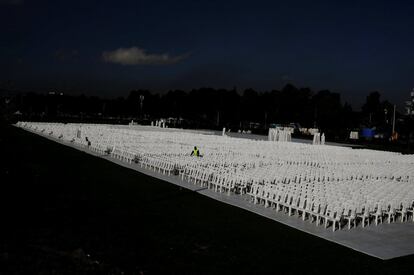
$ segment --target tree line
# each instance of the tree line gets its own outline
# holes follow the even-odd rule
[[[206,88],[194,89],[188,92],[181,90],[172,90],[165,93],[154,93],[148,90],[131,90],[128,96],[109,99],[100,98],[95,96],[75,96],[58,93],[49,93],[45,94],[31,93],[19,94],[11,99],[5,108],[10,112],[19,111],[24,118],[30,120],[50,120],[76,122],[106,122],[125,123],[131,119],[148,124],[154,120],[162,118],[173,118],[175,127],[220,129],[225,127],[234,131],[251,129],[257,132],[265,133],[269,127],[276,124],[283,125],[293,124],[308,128],[318,128],[332,138],[341,139],[349,135],[350,130],[362,127],[374,127],[387,131],[390,127],[393,105],[385,100],[381,100],[380,92],[373,92],[368,95],[361,111],[354,111],[349,103],[342,102],[340,94],[326,90],[314,92],[309,88],[298,88],[288,83],[283,89],[264,92],[258,92],[253,89],[247,89],[241,92],[234,89],[220,89]]]

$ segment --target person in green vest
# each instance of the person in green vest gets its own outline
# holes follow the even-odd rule
[[[195,146],[194,147],[194,148],[192,152],[191,151],[191,156],[195,156],[199,157],[200,155],[199,149]]]

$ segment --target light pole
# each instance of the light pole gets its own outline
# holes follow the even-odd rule
[[[394,135],[395,129],[395,116],[396,110],[396,106],[394,103],[393,116],[392,130],[392,134]]]
[[[139,99],[140,101],[140,116],[142,120],[143,113],[143,109],[144,95],[140,95]]]

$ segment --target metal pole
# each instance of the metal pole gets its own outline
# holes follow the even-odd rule
[[[140,116],[142,120],[143,114],[143,107],[144,95],[140,95],[139,100],[140,98]]]
[[[392,134],[394,134],[395,130],[395,116],[396,110],[396,106],[394,103],[393,116],[392,130]]]

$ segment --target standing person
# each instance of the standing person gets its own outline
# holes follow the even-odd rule
[[[191,156],[195,156],[199,157],[200,155],[200,154],[198,149],[195,145],[194,148],[192,152],[191,151]]]

